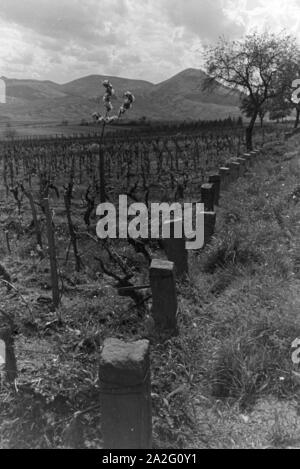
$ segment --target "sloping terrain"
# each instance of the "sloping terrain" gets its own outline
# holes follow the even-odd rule
[[[101,416],[99,410],[99,387],[98,372],[100,347],[107,336],[131,339],[149,338],[151,342],[151,358],[154,448],[287,448],[300,446],[299,405],[299,369],[291,362],[292,342],[300,336],[300,243],[300,171],[299,136],[285,142],[273,140],[264,146],[257,161],[247,174],[222,191],[214,240],[203,252],[191,252],[189,256],[189,281],[177,283],[179,335],[164,342],[156,338],[150,316],[139,316],[130,299],[117,295],[114,283],[95,266],[93,276],[91,259],[95,252],[95,243],[91,254],[84,248],[87,269],[76,274],[71,267],[65,266],[63,280],[65,290],[61,307],[56,315],[51,307],[48,264],[35,255],[33,233],[28,230],[32,219],[26,210],[17,220],[14,198],[7,199],[2,186],[0,220],[3,236],[0,240],[1,260],[17,289],[12,291],[1,285],[0,309],[4,318],[11,317],[15,325],[15,343],[19,374],[16,386],[1,385],[0,390],[0,448],[101,448]],[[63,263],[65,259],[65,227],[62,208],[57,200],[55,219]],[[140,266],[143,262],[140,255],[119,249],[131,263]],[[76,204],[72,215],[79,221],[80,204]],[[140,274],[138,284],[145,284],[149,278]],[[10,242],[3,235],[8,230]]]
[[[0,104],[0,114],[5,115],[7,120],[18,122],[23,121],[55,121],[59,122],[64,119],[80,122],[81,118],[88,119],[95,110],[102,109],[102,99],[103,89],[101,85],[104,79],[110,79],[116,91],[115,106],[117,110],[122,101],[123,93],[128,90],[132,91],[137,98],[133,108],[128,115],[128,119],[136,119],[145,116],[151,119],[178,120],[195,119],[213,119],[239,115],[239,93],[233,92],[218,84],[212,92],[204,92],[201,87],[206,75],[202,70],[194,69],[188,69],[157,85],[146,81],[106,76],[92,75],[78,79],[62,85],[49,81],[5,79],[7,90],[7,104]]]

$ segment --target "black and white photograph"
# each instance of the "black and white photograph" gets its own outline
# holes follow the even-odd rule
[[[17,450],[81,450],[87,466],[90,455],[103,465],[175,464],[202,465],[202,450],[233,449],[300,449],[300,0],[0,0],[0,450]]]

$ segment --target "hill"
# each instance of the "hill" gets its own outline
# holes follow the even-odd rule
[[[135,105],[128,115],[129,119],[136,119],[145,116],[151,119],[177,120],[196,119],[213,119],[239,115],[239,95],[218,83],[212,92],[204,92],[201,87],[206,75],[201,69],[188,69],[156,85],[147,81],[108,76],[92,75],[80,78],[64,84],[58,84],[51,81],[42,81],[26,79],[22,80],[5,78],[7,93],[7,104],[0,105],[0,112],[12,121],[55,121],[59,122],[64,119],[80,122],[81,119],[90,119],[93,112],[102,108],[101,96],[103,92],[101,84],[105,79],[111,81],[116,91],[114,107],[118,108],[122,101],[123,93],[128,90],[132,91],[136,97]]]
[[[93,75],[85,77],[72,81],[61,86],[61,88],[66,94],[75,96],[93,98],[97,98],[99,95],[99,91],[100,85],[104,80],[108,80],[112,83],[117,93],[121,91],[123,92],[127,90],[133,90],[137,93],[144,94],[155,86],[151,83],[146,81],[123,78],[109,76]]]

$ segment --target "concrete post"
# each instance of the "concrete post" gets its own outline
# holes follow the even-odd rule
[[[158,332],[164,332],[173,334],[177,333],[177,301],[175,277],[175,267],[173,262],[157,259],[153,259],[150,268],[150,282],[152,293],[152,313],[155,325]]]
[[[204,205],[204,210],[209,212],[214,210],[214,199],[215,197],[213,184],[211,183],[206,183],[208,184],[203,184],[201,187],[201,201]]]
[[[4,342],[5,346],[5,357],[1,357],[5,360],[5,368],[4,366],[6,378],[9,382],[13,382],[17,376],[17,366],[14,349],[14,344],[11,330],[8,326],[4,328],[0,328],[0,340]]]
[[[240,176],[244,176],[245,173],[247,168],[247,160],[244,158],[243,158],[240,157],[235,160],[240,164]]]
[[[221,180],[221,188],[223,189],[227,188],[227,187],[230,182],[230,170],[229,168],[224,166],[219,168],[219,172]]]
[[[183,230],[183,220],[178,218],[179,219],[170,220],[165,222],[163,228],[170,228],[170,238],[163,238],[163,246],[168,260],[175,264],[176,276],[180,277],[188,274],[188,253],[186,249],[186,242]],[[181,237],[175,237],[178,229],[180,234],[181,232]]]
[[[285,132],[284,137],[285,140],[287,140],[294,134],[291,132]]]
[[[241,174],[241,164],[236,160],[235,159],[232,163],[235,169],[236,174],[236,178],[239,178]]]
[[[230,172],[229,173],[229,182],[232,183],[235,179],[235,168],[232,167],[232,161],[227,161],[225,164],[226,167],[228,167]]]
[[[211,240],[212,236],[214,235],[216,220],[216,213],[212,211],[210,212],[205,212],[204,215],[204,245],[208,244]]]
[[[219,205],[219,201],[221,188],[221,178],[220,174],[214,174],[209,176],[209,183],[213,184],[214,196],[214,205],[218,206]]]
[[[141,340],[134,342],[127,342],[117,339],[106,339],[100,357],[99,371],[102,429],[104,445],[104,449],[151,449],[152,445],[151,389],[150,372],[149,340]]]
[[[251,153],[244,153],[243,156],[247,161],[248,167],[254,166],[253,165],[253,155],[252,157]]]
[[[236,163],[232,160],[233,161],[230,161],[225,165],[229,167],[231,174],[231,180],[234,181],[239,177],[239,168]]]

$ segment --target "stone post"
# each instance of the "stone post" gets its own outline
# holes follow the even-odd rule
[[[216,221],[216,213],[212,211],[210,212],[205,212],[204,215],[204,245],[208,244],[214,234]]]
[[[243,159],[244,158],[246,159],[248,163],[248,167],[254,166],[253,165],[253,155],[252,157],[251,153],[244,153],[243,155]]]
[[[247,168],[247,160],[244,158],[243,158],[240,157],[235,160],[240,164],[240,176],[244,176],[245,173]]]
[[[230,173],[229,174],[229,182],[231,183],[236,179],[235,176],[235,169],[232,165],[232,161],[227,161],[225,164],[225,166],[229,168]]]
[[[219,172],[221,180],[221,186],[222,190],[226,188],[230,182],[230,170],[229,168],[224,166],[219,168]]]
[[[102,429],[104,449],[151,449],[152,445],[151,387],[150,372],[149,340],[141,340],[134,342],[125,342],[121,340],[112,338],[105,340],[100,358],[99,374]]]
[[[220,174],[214,174],[209,176],[209,183],[211,183],[213,184],[214,196],[214,205],[219,206],[219,202],[221,187],[221,178]]]
[[[176,276],[180,277],[188,274],[188,253],[186,249],[186,242],[183,230],[183,220],[180,218],[172,220],[166,221],[163,226],[163,229],[169,228],[170,232],[170,238],[163,238],[163,246],[168,260],[175,264]],[[175,237],[176,233],[181,232],[181,237]]]
[[[236,172],[236,176],[238,179],[241,175],[241,163],[237,161],[237,159],[233,161],[233,166],[234,164]]]
[[[158,332],[176,334],[177,332],[177,301],[175,275],[175,267],[173,262],[157,259],[153,259],[150,268],[150,282],[152,293],[152,313],[156,329]]]
[[[229,162],[228,161],[228,166],[230,169],[232,177],[232,181],[235,181],[239,176],[239,167],[238,163],[237,163],[233,160]]]
[[[0,340],[4,342],[5,346],[5,357],[1,357],[5,359],[5,365],[4,369],[5,369],[6,378],[9,382],[13,382],[17,376],[17,366],[14,349],[14,344],[11,330],[9,327],[0,328]]]
[[[206,183],[208,184],[203,184],[201,187],[201,201],[204,205],[204,210],[208,212],[214,210],[214,201],[215,197],[213,184],[211,183]]]

